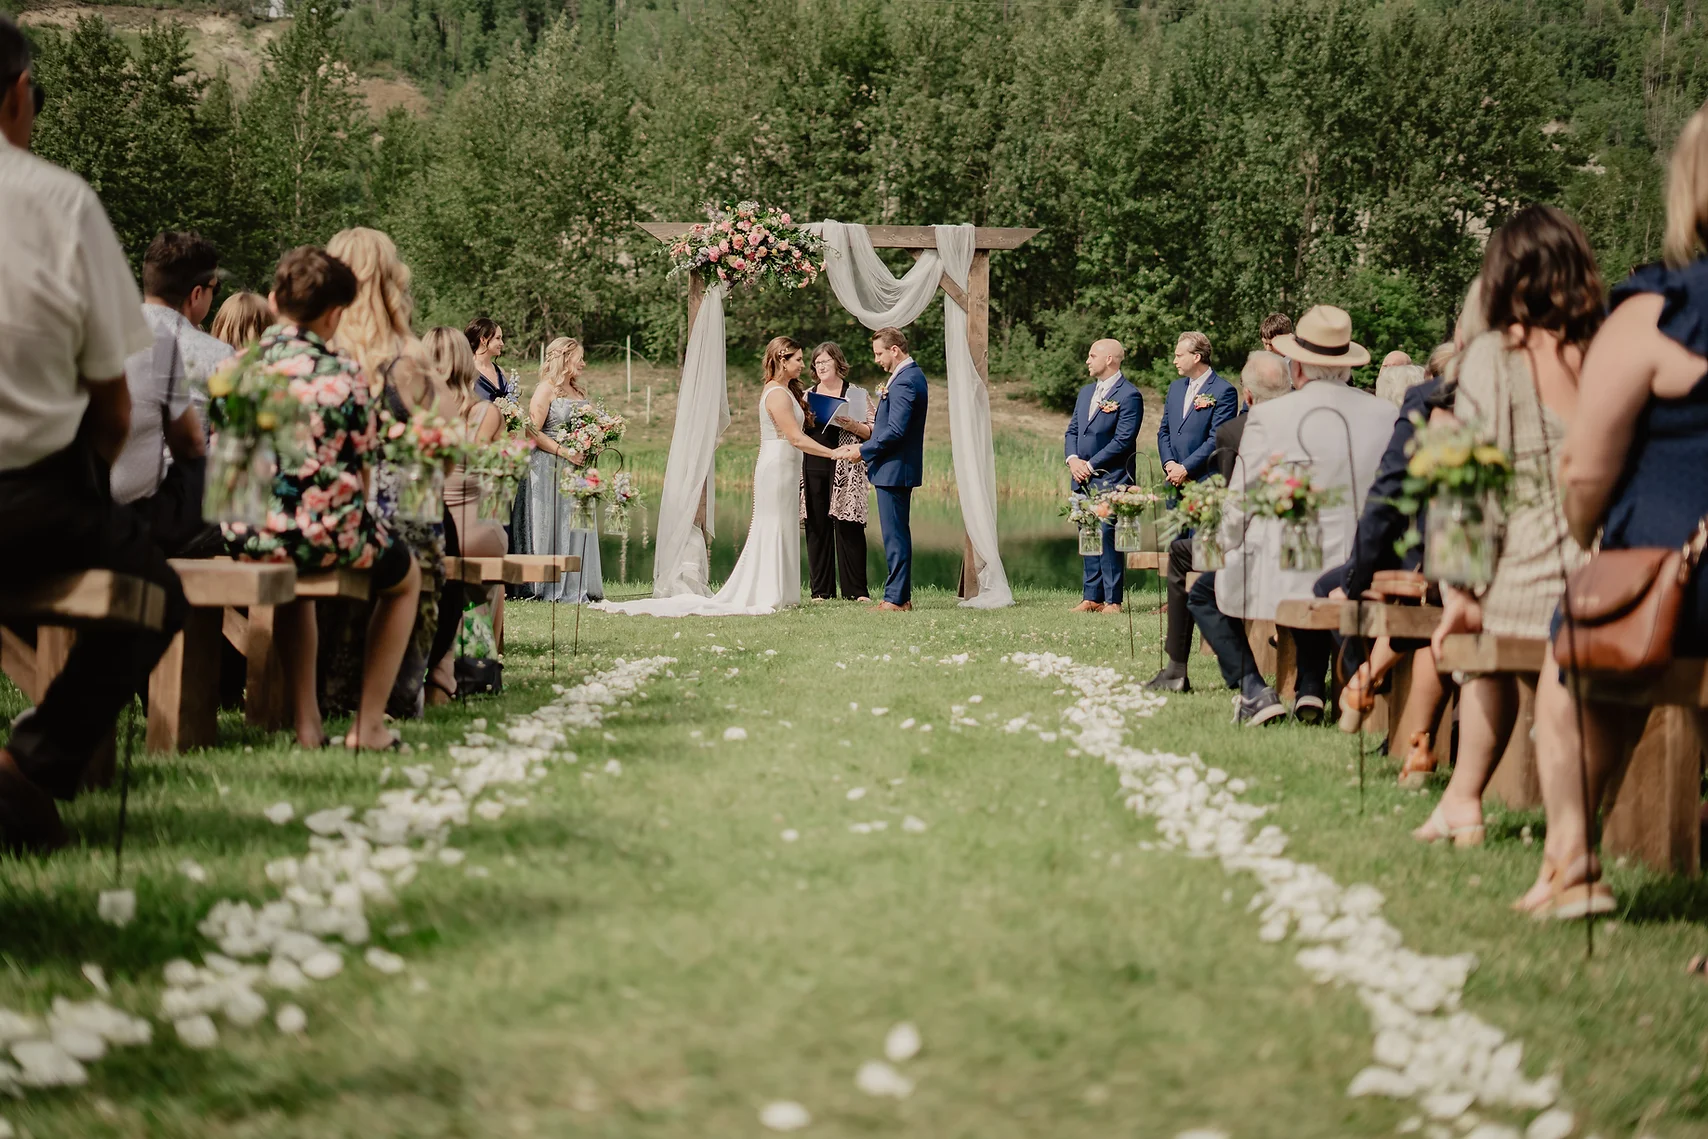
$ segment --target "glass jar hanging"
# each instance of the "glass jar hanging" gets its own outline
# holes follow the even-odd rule
[[[1315,519],[1283,519],[1281,525],[1281,540],[1279,560],[1281,569],[1293,571],[1320,571],[1323,567],[1323,555],[1320,523]]]
[[[1492,581],[1498,554],[1498,530],[1484,499],[1450,492],[1437,492],[1429,501],[1424,550],[1423,572],[1429,579],[1459,585],[1483,585]]]
[[[393,506],[389,516],[401,521],[440,522],[443,516],[443,469],[436,463],[423,462],[402,464],[382,463],[382,470],[389,472],[385,483]]]
[[[1213,532],[1196,532],[1191,538],[1192,570],[1199,572],[1209,572],[1222,569],[1225,565],[1225,555],[1217,535]]]
[[[1103,542],[1102,529],[1100,525],[1078,527],[1078,545],[1079,553],[1083,556],[1096,556],[1101,554],[1103,550]]]
[[[271,442],[266,437],[247,439],[233,433],[222,433],[214,438],[208,461],[202,508],[204,520],[219,523],[238,523],[254,526],[264,523],[272,496],[274,479],[279,468]]]

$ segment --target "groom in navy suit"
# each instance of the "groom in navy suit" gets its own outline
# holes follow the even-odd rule
[[[873,334],[873,360],[891,376],[881,389],[871,436],[862,446],[840,449],[837,458],[864,460],[875,493],[888,570],[883,599],[878,608],[885,611],[911,610],[911,576],[912,544],[909,519],[912,489],[922,484],[924,436],[929,397],[925,374],[909,353],[906,338],[900,330],[886,327]]]
[[[1120,370],[1125,350],[1118,340],[1104,339],[1092,344],[1085,364],[1093,380],[1081,389],[1064,440],[1066,462],[1076,491],[1095,494],[1129,485],[1134,481],[1136,442],[1144,411],[1142,395]],[[1075,611],[1120,613],[1124,581],[1123,557],[1114,547],[1114,526],[1107,522],[1102,528],[1103,549],[1100,555],[1084,557],[1083,599]]]
[[[1158,449],[1168,483],[1177,488],[1189,480],[1200,481],[1218,472],[1210,458],[1216,447],[1216,431],[1239,413],[1238,391],[1210,367],[1211,343],[1201,331],[1187,331],[1178,337],[1173,362],[1179,376],[1169,389],[1158,435]],[[1167,573],[1167,627],[1164,640],[1168,664],[1146,684],[1152,689],[1188,692],[1187,663],[1193,628],[1185,580],[1191,565],[1190,536],[1182,535],[1171,544]]]

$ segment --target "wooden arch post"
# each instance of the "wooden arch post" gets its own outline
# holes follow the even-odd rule
[[[989,342],[990,252],[1018,248],[1041,231],[1035,228],[976,227],[975,247],[965,291],[944,272],[940,281],[940,289],[968,314],[967,342],[971,357],[980,379],[989,387]],[[867,233],[874,247],[905,249],[916,259],[926,250],[937,248],[935,226],[867,226]],[[959,594],[964,598],[976,596],[979,589],[971,539],[965,535]],[[667,244],[687,233],[695,223],[677,222],[640,222],[637,226],[658,240]],[[688,328],[690,336],[703,298],[704,286],[698,276],[690,273],[688,291]]]

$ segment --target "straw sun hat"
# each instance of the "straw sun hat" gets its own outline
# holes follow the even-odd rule
[[[1350,317],[1345,310],[1333,306],[1319,305],[1310,309],[1299,319],[1294,333],[1279,336],[1273,339],[1274,352],[1301,363],[1330,367],[1358,367],[1368,364],[1371,358],[1367,349],[1352,340]]]

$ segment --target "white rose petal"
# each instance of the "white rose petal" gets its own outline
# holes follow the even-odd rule
[[[133,890],[123,889],[99,892],[97,912],[100,919],[109,924],[120,927],[127,925],[134,918],[136,910],[136,898]]]
[[[302,1033],[306,1028],[307,1021],[305,1011],[295,1004],[287,1004],[280,1007],[275,1017],[275,1024],[278,1030],[282,1033],[293,1035]]]
[[[737,726],[732,726],[725,729],[723,733],[723,739],[727,742],[738,742],[748,739],[748,733],[744,728]]]
[[[200,883],[205,883],[208,878],[207,871],[199,864],[191,859],[183,859],[178,866],[181,874],[193,882]]]
[[[343,967],[343,957],[335,951],[323,950],[310,956],[301,963],[301,971],[308,977],[314,980],[325,980],[340,973]]]
[[[29,1040],[12,1044],[11,1053],[21,1070],[17,1082],[26,1087],[45,1088],[67,1086],[82,1086],[88,1079],[87,1070],[57,1044],[46,1040]]]
[[[782,841],[792,843],[799,839],[799,832],[793,828],[789,828],[782,831],[780,836]]]
[[[1554,1108],[1543,1113],[1531,1121],[1524,1134],[1524,1139],[1564,1139],[1571,1134],[1575,1126],[1575,1117],[1571,1112],[1561,1108]]]
[[[262,812],[265,818],[276,825],[283,825],[291,821],[294,816],[294,807],[288,802],[281,801],[270,806]]]
[[[875,707],[870,710],[873,716],[881,716],[886,715],[889,710],[887,707]]]
[[[393,975],[402,971],[405,967],[405,961],[401,956],[377,947],[371,947],[364,953],[364,959],[369,966],[384,974]]]
[[[914,1057],[920,1052],[922,1045],[921,1037],[916,1027],[910,1022],[903,1022],[895,1025],[886,1036],[884,1047],[886,1058],[895,1063],[902,1063]]]
[[[72,1059],[85,1063],[93,1063],[103,1058],[107,1050],[106,1041],[97,1033],[81,1027],[61,1026],[55,1028],[52,1034],[52,1042]]]
[[[927,824],[922,820],[912,815],[908,815],[903,819],[902,828],[905,832],[912,833],[924,833],[927,829]]]
[[[850,801],[857,801],[865,797],[867,790],[863,787],[853,787],[846,794],[846,799]]]
[[[621,762],[615,759],[609,759],[604,766],[605,772],[612,775],[621,775],[623,768]]]
[[[103,996],[110,995],[110,989],[104,975],[104,971],[100,966],[90,963],[86,963],[81,968],[82,974],[96,990]]]
[[[177,1020],[174,1025],[178,1038],[183,1045],[194,1050],[208,1050],[218,1043],[218,1031],[211,1018],[204,1014]]]
[[[267,1004],[265,999],[249,989],[238,989],[228,997],[223,1007],[223,1013],[229,1022],[238,1027],[248,1027],[259,1022],[267,1013]]]
[[[781,1132],[790,1132],[802,1129],[810,1124],[811,1116],[805,1107],[793,1101],[775,1101],[766,1105],[759,1113],[760,1122],[768,1129]]]
[[[865,1094],[877,1097],[906,1098],[914,1089],[913,1081],[904,1076],[888,1064],[881,1061],[870,1060],[861,1064],[856,1074],[856,1086]]]

